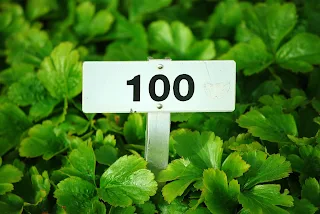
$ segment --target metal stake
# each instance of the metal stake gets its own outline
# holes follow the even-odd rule
[[[148,168],[156,175],[162,170],[166,168],[168,164],[169,154],[169,148],[170,126],[170,112],[153,112],[151,113],[147,113],[147,121],[145,149],[145,158],[148,163]],[[166,69],[161,63],[162,60],[156,60],[159,61],[158,69]],[[158,109],[162,109],[162,104],[158,103],[156,105]],[[147,60],[154,60],[150,56]],[[172,60],[170,59],[163,59],[166,60]]]

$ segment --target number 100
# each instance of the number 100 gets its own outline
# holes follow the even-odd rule
[[[155,101],[163,101],[168,98],[170,91],[170,83],[168,79],[165,75],[164,75],[159,74],[152,77],[149,83],[149,94],[151,98]],[[186,74],[180,74],[174,81],[173,89],[174,93],[174,96],[180,101],[186,101],[192,98],[195,89],[194,82],[191,76],[190,76]],[[140,75],[136,75],[133,79],[127,81],[127,85],[133,85],[133,101],[140,101]],[[159,80],[163,81],[164,87],[163,95],[159,96],[155,93],[155,83]],[[181,95],[180,90],[180,83],[183,79],[187,81],[188,83],[188,93],[184,96]]]

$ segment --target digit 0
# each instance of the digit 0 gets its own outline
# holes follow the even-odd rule
[[[149,83],[149,93],[151,98],[155,101],[161,101],[165,100],[169,96],[170,88],[170,83],[167,77],[163,75],[156,75],[152,77]],[[162,80],[162,81],[164,85],[164,90],[162,95],[160,96],[156,95],[155,90],[155,84],[157,80]]]
[[[190,76],[186,74],[181,74],[175,79],[173,88],[175,97],[180,101],[185,101],[190,100],[194,93],[194,82],[191,76]],[[180,90],[180,84],[183,79],[187,80],[188,84],[188,93],[184,96],[181,95]]]

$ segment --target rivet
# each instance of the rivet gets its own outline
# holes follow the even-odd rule
[[[160,63],[158,66],[158,69],[162,69],[163,67],[162,63],[161,65]]]
[[[163,105],[159,103],[158,105],[157,103],[157,108],[160,109],[162,109]]]

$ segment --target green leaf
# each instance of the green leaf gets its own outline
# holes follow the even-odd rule
[[[223,146],[225,151],[229,152],[229,150],[240,152],[246,152],[260,150],[260,151],[264,151],[265,149],[261,144],[255,141],[254,140],[249,132],[245,134],[240,134],[236,137],[231,137],[228,141],[224,142]]]
[[[46,31],[42,31],[37,28],[32,28],[27,31],[15,34],[6,41],[7,53],[7,61],[13,64],[24,63],[31,64],[35,66],[39,67],[42,61],[45,57],[49,56],[52,49],[52,44]]]
[[[168,55],[173,59],[196,59],[200,60],[211,59],[215,56],[214,44],[210,40],[196,41],[192,32],[187,26],[180,22],[176,21],[171,23],[171,25],[164,21],[157,21],[150,24],[148,31],[150,44],[150,49],[160,51],[170,54]]]
[[[32,65],[28,64],[15,64],[11,66],[11,67],[1,71],[0,74],[0,83],[9,86],[15,82],[16,82],[22,78],[26,75],[27,75],[34,72],[34,68]]]
[[[240,193],[239,197],[239,201],[245,209],[250,210],[250,213],[254,213],[275,214],[273,213],[282,214],[289,214],[289,212],[278,206],[282,206],[289,207],[293,206],[293,198],[288,194],[288,190],[286,190],[281,195],[280,190],[281,189],[280,185],[270,184],[266,184],[264,185],[258,185],[252,188],[251,190]]]
[[[202,175],[202,169],[200,169],[191,164],[189,160],[182,159],[178,159],[173,161],[172,161],[165,170],[160,171],[160,172],[157,177],[157,181],[159,182],[163,182],[172,181],[164,186],[162,190],[162,194],[163,194],[165,200],[169,203],[171,203],[176,197],[181,196],[188,187],[191,184],[196,181],[201,179]]]
[[[7,194],[3,196],[0,196],[0,209],[3,214],[18,214],[22,213],[23,207],[23,201],[19,196],[12,194]]]
[[[123,207],[132,205],[133,203],[138,204],[144,203],[145,201],[149,200],[150,196],[155,195],[157,188],[157,184],[154,180],[154,175],[148,170],[146,168],[147,163],[143,158],[131,155],[132,156],[124,156],[120,158],[105,171],[102,175],[100,179],[100,188],[98,191],[100,198],[107,202],[113,206],[119,206]]]
[[[242,16],[241,6],[237,0],[230,0],[226,1],[220,2],[219,3],[215,8],[214,12],[210,15],[207,23],[204,27],[203,30],[204,36],[207,38],[211,36],[213,34],[218,37],[227,35],[227,34],[232,31],[230,30],[239,24],[241,22]]]
[[[12,165],[7,164],[0,167],[0,195],[2,195],[13,190],[14,187],[13,187],[12,183],[15,183],[20,181],[23,175],[23,173],[18,169]]]
[[[65,209],[67,213],[78,213],[99,214],[105,214],[106,210],[105,205],[98,199],[96,190],[95,186],[91,183],[80,178],[76,177],[71,177],[62,181],[57,185],[57,189],[54,193],[54,196],[57,200],[57,204]]]
[[[28,30],[30,26],[28,22],[25,20],[24,16],[23,7],[18,4],[13,3],[9,3],[3,2],[5,3],[0,4],[1,16],[0,27],[1,33],[4,37],[2,38],[8,38],[16,33],[20,32],[24,32]]]
[[[26,14],[30,20],[34,20],[44,15],[45,15],[53,10],[57,10],[58,9],[58,5],[56,0],[31,0],[27,2],[26,9]]]
[[[111,165],[118,159],[118,150],[112,146],[110,145],[104,145],[94,150],[96,158],[98,163],[110,166]]]
[[[244,12],[245,18],[246,23],[249,29],[256,34],[261,37],[271,52],[275,53],[279,45],[286,35],[291,32],[295,25],[297,20],[296,9],[295,5],[291,3],[281,4],[266,4],[260,3],[255,6],[250,8]]]
[[[32,124],[31,123],[27,118],[23,111],[16,106],[15,105],[6,103],[7,104],[1,104],[0,107],[0,157],[20,143],[20,138],[23,132],[27,130]]]
[[[67,114],[65,118],[65,121],[58,127],[70,134],[74,134],[81,135],[85,133],[88,129],[90,125],[90,122],[82,117],[79,116],[75,114]]]
[[[107,46],[106,56],[103,58],[108,61],[143,61],[147,59],[148,55],[147,50],[143,48],[135,46],[135,45],[124,43],[126,42],[115,42]]]
[[[130,21],[139,21],[143,20],[144,15],[150,14],[156,12],[161,9],[170,5],[172,1],[173,0],[159,0],[155,2],[153,2],[146,0],[131,0],[129,6],[129,17]]]
[[[241,176],[249,169],[250,165],[246,163],[238,153],[234,152],[235,153],[232,153],[227,157],[223,163],[221,168],[226,174],[229,182],[233,179]]]
[[[95,171],[96,161],[95,156],[93,150],[90,145],[89,147],[83,143],[79,145],[76,149],[72,150],[68,157],[68,160],[67,165],[60,169],[60,171],[70,176],[76,176],[88,181],[94,184],[95,182]]]
[[[316,177],[319,175],[320,171],[319,167],[320,163],[320,147],[318,146],[312,147],[314,146],[308,145],[303,145],[305,146],[300,146],[299,151],[299,155],[293,153],[293,154],[288,155],[288,159],[292,164],[293,171],[301,173],[300,178],[301,179],[301,183],[303,183],[306,178],[311,177]]]
[[[145,117],[140,114],[136,113],[132,114],[130,114],[127,121],[125,122],[123,130],[123,133],[126,140],[129,144],[144,144],[145,137],[145,133],[146,125]]]
[[[199,60],[208,59],[212,59],[214,58],[216,54],[215,49],[214,42],[210,40],[201,40],[203,41],[198,41],[194,42],[186,52],[186,56],[185,57],[186,59]]]
[[[276,154],[270,155],[267,159],[267,155],[263,152],[259,151],[254,151],[243,154],[242,158],[250,165],[250,169],[239,180],[245,189],[249,189],[257,184],[264,183],[281,179],[289,176],[292,171],[290,162],[286,161],[285,157],[278,155],[280,154]]]
[[[59,45],[52,51],[50,56],[45,58],[43,62],[41,63],[41,67],[38,73],[38,77],[42,83],[54,98],[61,100],[64,98],[72,98],[76,96],[81,93],[82,87],[82,66],[79,61],[79,54],[76,50],[72,50],[74,45],[68,42],[64,42]]]
[[[236,180],[232,180],[228,183],[226,174],[224,172],[217,169],[209,169],[204,171],[203,176],[204,189],[205,203],[210,211],[213,213],[222,214],[229,214],[234,213],[238,204],[237,198],[240,192],[240,186]]]
[[[181,22],[174,22],[170,25],[164,21],[158,21],[152,23],[149,27],[149,33],[151,49],[152,48],[159,51],[169,52],[174,51],[184,53],[193,42],[194,41],[194,37],[191,30]]]
[[[165,203],[159,204],[159,208],[162,214],[173,214],[171,213],[178,214],[185,214],[188,209],[188,206],[184,203],[178,200],[174,200],[173,202],[169,204]]]
[[[301,197],[304,199],[306,199],[311,202],[314,206],[319,207],[320,207],[320,186],[318,181],[314,178],[307,178],[305,182],[303,186],[302,185]]]
[[[243,70],[245,75],[252,75],[261,72],[265,69],[273,62],[273,58],[271,54],[266,50],[266,47],[263,42],[259,39],[255,39],[250,41],[250,43],[239,43],[231,48],[228,52],[222,55],[219,59],[224,60],[235,60],[237,64],[237,70]]]
[[[25,203],[25,205],[37,205],[42,202],[47,198],[50,191],[50,183],[49,176],[47,171],[43,171],[40,175],[36,167],[32,166],[24,176],[20,182],[15,185],[15,189],[14,192],[22,198],[24,199]]]
[[[316,207],[311,203],[308,200],[304,199],[299,200],[295,198],[294,201],[294,207],[292,207],[288,209],[289,213],[294,214],[302,214],[300,213],[309,214],[314,214],[319,209]]]
[[[241,116],[237,121],[240,127],[247,128],[248,130],[253,136],[258,137],[263,140],[267,140],[271,142],[286,143],[291,142],[287,135],[297,136],[297,129],[295,121],[292,115],[282,113],[279,108],[266,106],[259,109],[253,110]]]
[[[50,96],[37,77],[34,73],[27,74],[21,79],[17,82],[11,85],[8,91],[8,97],[15,103],[21,106],[25,106],[32,105],[30,112],[30,117],[33,119],[38,120],[47,116],[52,113],[53,110],[58,101]]]
[[[295,110],[297,108],[304,105],[307,99],[305,96],[300,96],[300,95],[292,97],[288,99],[287,99],[282,95],[277,95],[269,96],[271,95],[260,96],[259,102],[265,105],[268,105],[274,107],[281,107],[286,112],[291,112]]]
[[[119,44],[126,45],[131,48],[131,49],[135,47],[138,51],[138,52],[142,52],[142,49],[146,54],[148,50],[148,40],[146,30],[143,24],[128,21],[127,18],[119,13],[115,13],[116,21],[114,28],[114,30],[107,34],[109,39],[114,39],[117,41],[111,44]],[[122,54],[126,56],[126,52],[124,49],[122,53]],[[131,56],[134,53],[130,53]],[[138,57],[141,54],[137,54]],[[146,61],[146,58],[142,59]],[[106,48],[109,50],[109,47]],[[112,46],[115,47],[116,45]]]
[[[76,33],[81,36],[87,36],[92,37],[105,34],[110,29],[114,19],[113,15],[107,10],[101,10],[96,13],[96,9],[94,5],[89,1],[88,1],[81,3],[76,9],[76,23],[74,27]]]
[[[137,211],[137,213],[146,214],[152,213],[156,213],[156,206],[151,202],[149,201],[143,204],[140,204],[136,205]]]
[[[59,133],[59,130],[53,125],[51,121],[44,121],[42,124],[38,124],[32,127],[28,132],[29,137],[22,140],[21,145],[19,149],[20,156],[24,157],[28,157],[30,158],[42,156],[44,160],[48,160],[60,153],[64,151],[69,143],[69,141],[64,133]]]
[[[137,209],[133,206],[128,206],[130,207],[121,208],[123,207],[111,207],[110,212],[109,210],[109,214],[134,214],[136,210]]]
[[[213,168],[220,169],[221,163],[222,153],[223,151],[222,146],[223,142],[219,137],[215,136],[213,132],[202,132],[201,135],[198,131],[193,132],[183,129],[178,129],[180,130],[172,131],[171,135],[174,141],[174,146],[177,152],[181,157],[188,158],[192,164],[201,169]]]
[[[282,68],[289,69],[295,72],[309,72],[313,70],[313,65],[320,65],[320,40],[319,36],[308,33],[300,33],[293,37],[290,41],[285,44],[277,51],[276,57],[276,61]]]

